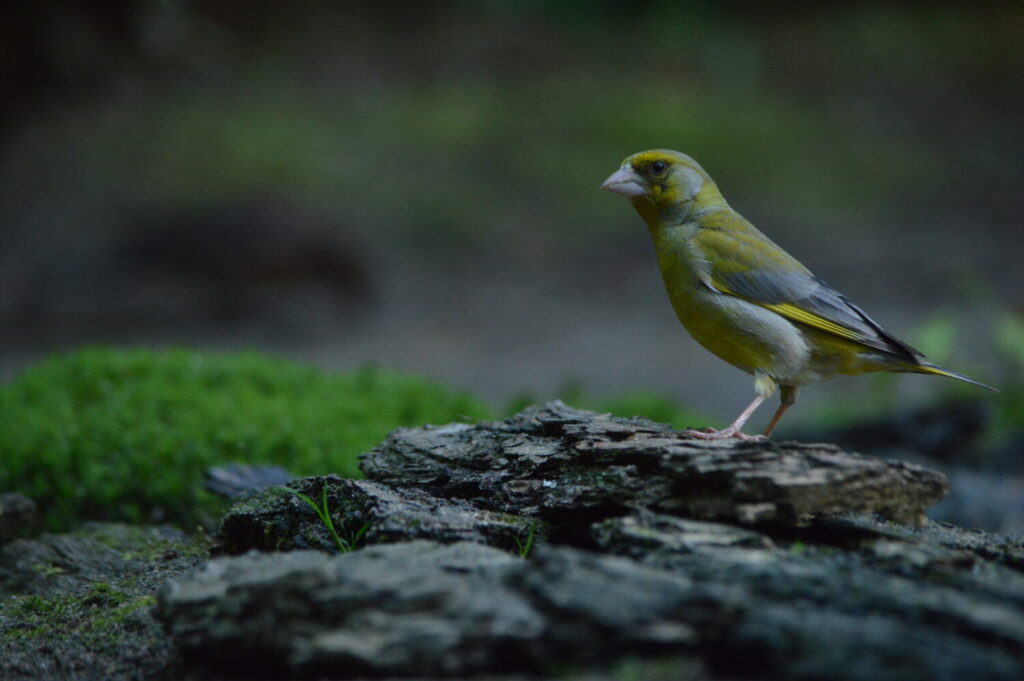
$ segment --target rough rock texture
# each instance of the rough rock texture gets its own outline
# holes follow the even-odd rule
[[[353,536],[363,527],[358,550],[340,555],[305,551],[225,557],[211,562],[198,575],[169,584],[159,595],[157,612],[187,659],[207,661],[189,669],[200,678],[264,673],[276,677],[340,678],[493,679],[495,674],[513,674],[515,679],[872,679],[1024,679],[1024,540],[975,533],[920,518],[946,487],[942,476],[917,466],[860,457],[824,444],[706,442],[681,439],[667,425],[582,412],[554,403],[525,411],[506,422],[399,430],[363,459],[370,482],[313,477],[288,484],[328,511],[338,534]],[[239,502],[225,518],[221,541],[229,553],[256,548],[335,548],[321,518],[292,491],[268,490]]]
[[[967,553],[910,542],[880,540],[861,553],[770,548],[769,540],[707,541],[720,529],[696,523],[673,531],[662,526],[657,549],[648,555],[649,540],[609,539],[610,545],[640,561],[564,547],[541,547],[527,561],[479,544],[416,541],[375,547],[337,556],[311,552],[219,558],[191,579],[174,583],[161,593],[157,611],[188,658],[208,661],[213,675],[227,671],[244,676],[258,670],[279,675],[354,677],[388,675],[465,676],[489,670],[541,673],[552,660],[583,667],[630,655],[698,659],[716,679],[756,675],[782,679],[1015,679],[1024,669],[1024,575],[1002,564],[984,562]]]
[[[593,527],[602,548],[616,554],[632,556],[644,564],[684,573],[703,585],[727,585],[745,592],[742,601],[749,605],[741,624],[729,633],[723,662],[731,671],[743,673],[766,669],[783,678],[899,679],[1016,678],[1024,671],[1024,539],[995,538],[928,521],[920,530],[861,516],[825,519],[801,528],[765,528],[777,534],[775,540],[739,535],[716,526],[709,528],[648,512],[601,522]],[[732,662],[742,656],[746,661],[734,667]]]
[[[250,493],[277,485],[284,485],[296,477],[279,466],[246,464],[242,463],[231,463],[221,466],[216,466],[206,471],[203,487],[211,492],[230,499],[243,497]]]
[[[238,670],[237,650],[251,645],[268,652],[258,657],[259,666],[273,660],[281,673],[290,670],[312,674],[409,674],[454,675],[499,668],[509,670],[540,669],[546,661],[582,662],[602,660],[605,647],[666,652],[691,647],[702,636],[726,626],[729,611],[739,611],[738,594],[696,588],[686,576],[641,565],[634,561],[564,548],[547,548],[527,563],[503,551],[476,544],[415,541],[371,548],[339,556],[299,551],[285,556],[254,555],[213,561],[193,579],[171,585],[161,595],[159,610],[177,641],[189,654]],[[271,630],[265,624],[273,620],[281,624]]]
[[[186,679],[168,637],[151,615],[155,591],[168,579],[181,576],[206,559],[208,542],[201,537],[187,537],[179,530],[168,527],[140,527],[107,523],[90,523],[71,534],[44,534],[33,540],[19,539],[0,547],[0,680],[107,681],[113,679]]]
[[[335,530],[341,539],[349,543],[370,544],[428,538],[446,542],[467,541],[490,544],[511,550],[527,539],[538,523],[519,516],[484,511],[464,501],[440,499],[417,489],[392,488],[379,483],[328,476],[299,479],[288,484],[286,489],[275,489],[242,501],[231,508],[222,520],[220,549],[227,553],[239,553],[252,549],[276,551],[313,548],[328,551],[336,550],[335,541],[315,511],[297,492],[322,507],[325,499]]]
[[[827,444],[712,442],[680,437],[670,426],[641,419],[624,419],[573,409],[557,401],[524,411],[505,423],[398,429],[361,461],[368,478],[391,485],[423,488],[438,496],[470,499],[482,507],[509,513],[536,515],[560,522],[567,516],[603,511],[613,516],[626,507],[660,508],[695,518],[749,523],[776,519],[794,521],[813,515],[852,512],[873,513],[904,522],[920,522],[925,509],[943,497],[948,485],[943,475],[912,464],[859,457]]]
[[[981,399],[964,399],[960,398],[916,408],[899,408],[877,418],[838,428],[801,432],[798,438],[804,441],[822,441],[834,443],[845,449],[876,457],[901,459],[935,468],[948,476],[951,488],[943,501],[928,511],[930,518],[996,533],[1024,534],[1024,455],[1024,436],[1011,437],[998,444],[987,442],[984,436],[994,403]]]

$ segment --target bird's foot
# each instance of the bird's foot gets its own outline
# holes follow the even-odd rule
[[[766,435],[749,435],[744,433],[737,427],[730,426],[730,427],[720,430],[715,429],[710,427],[701,429],[689,429],[682,431],[682,434],[696,439],[711,440],[716,440],[735,439],[743,441],[756,441],[758,442],[767,440]]]

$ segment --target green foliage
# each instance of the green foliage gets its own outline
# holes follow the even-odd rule
[[[532,550],[536,532],[536,527],[531,526],[525,540],[521,540],[517,535],[513,537],[516,547],[516,555],[521,558],[527,558]]]
[[[954,316],[948,311],[935,314],[917,329],[913,339],[915,346],[923,352],[934,362],[941,364],[949,362],[957,343],[957,322]]]
[[[994,322],[986,330],[995,341],[995,353],[1000,370],[991,376],[981,375],[981,380],[994,385],[1001,391],[998,395],[986,394],[971,386],[956,381],[943,381],[940,394],[984,401],[990,408],[990,420],[984,442],[989,446],[996,446],[1019,434],[1024,427],[1024,319],[1014,313],[994,308],[993,313]],[[934,317],[920,329],[914,340],[918,347],[939,364],[954,366],[977,378],[974,371],[951,358],[954,348],[961,344],[956,330],[964,326],[948,314]]]
[[[1005,313],[997,321],[995,327],[995,335],[999,350],[1012,365],[1012,370],[1015,381],[1024,378],[1024,319],[1016,315]]]
[[[998,350],[1007,369],[998,386],[1002,392],[995,401],[993,418],[996,434],[993,439],[998,440],[1006,437],[1009,432],[1020,432],[1024,427],[1024,320],[1018,315],[1004,313],[997,320],[995,327],[995,336]]]
[[[206,467],[229,462],[274,462],[299,475],[334,473],[350,477],[358,476],[357,455],[375,445],[394,427],[488,417],[487,409],[469,396],[451,391],[429,381],[371,367],[337,375],[253,353],[219,355],[177,350],[161,352],[96,348],[54,357],[26,371],[0,390],[0,489],[20,491],[35,498],[45,510],[49,528],[65,527],[74,519],[167,520],[190,524],[207,521],[222,505],[200,488]]]

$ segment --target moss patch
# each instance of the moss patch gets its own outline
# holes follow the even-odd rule
[[[0,489],[17,490],[39,501],[49,528],[67,527],[73,519],[166,520],[190,525],[209,521],[223,507],[219,500],[200,490],[205,468],[229,462],[277,463],[298,475],[333,473],[351,477],[359,475],[356,456],[374,445],[395,427],[489,417],[486,407],[467,395],[451,391],[429,381],[375,368],[365,368],[346,374],[329,374],[313,368],[252,353],[222,355],[176,350],[161,352],[96,348],[55,357],[33,367],[0,389],[0,442],[4,464],[0,469]]]
[[[92,642],[101,644],[109,640],[114,640],[113,636],[129,617],[138,610],[151,607],[156,601],[153,595],[130,597],[107,583],[99,582],[92,585],[88,592],[80,596],[45,596],[33,594],[13,597],[9,605],[3,608],[10,623],[6,627],[5,636],[11,639],[38,637],[63,638],[69,636],[82,637],[85,644]]]
[[[189,536],[169,526],[136,526],[106,523],[88,523],[71,534],[44,534],[35,539],[10,542],[0,550],[0,679],[128,679],[179,678],[171,640],[151,615],[157,589],[166,581],[191,572],[208,557],[209,539],[202,535]],[[57,570],[39,570],[49,565]]]

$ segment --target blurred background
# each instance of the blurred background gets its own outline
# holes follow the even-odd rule
[[[94,344],[253,348],[335,369],[373,363],[431,377],[481,396],[499,411],[514,403],[559,397],[580,401],[653,394],[720,426],[731,420],[753,395],[750,378],[706,353],[679,326],[664,295],[646,230],[627,202],[597,189],[627,154],[654,146],[685,150],[704,165],[736,209],[893,332],[947,365],[1005,389],[996,396],[936,378],[918,376],[841,379],[807,389],[780,428],[780,437],[829,437],[868,450],[894,448],[971,468],[961,479],[1001,505],[974,525],[1024,532],[1024,266],[1024,6],[1020,3],[783,3],[465,0],[408,5],[303,2],[149,0],[145,1],[9,3],[0,14],[0,380],[54,351]]]

